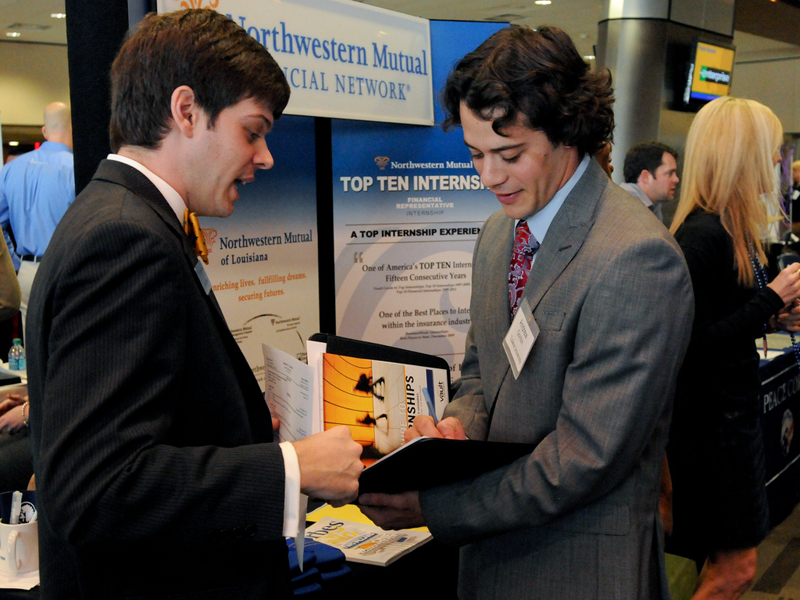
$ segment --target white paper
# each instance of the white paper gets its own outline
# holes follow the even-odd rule
[[[304,558],[305,536],[305,531],[302,525],[298,527],[298,531],[294,539],[297,558],[300,572],[304,572]],[[306,521],[308,500],[308,496],[301,493],[299,499],[299,508],[300,524],[304,524]]]
[[[509,330],[503,341],[503,346],[511,367],[514,378],[517,379],[540,332],[538,325],[533,316],[527,299],[523,299],[513,320]]]
[[[265,366],[265,398],[273,415],[280,420],[279,442],[287,441],[294,442],[313,434],[313,384],[314,372],[313,368],[301,362],[292,356],[262,343]]]

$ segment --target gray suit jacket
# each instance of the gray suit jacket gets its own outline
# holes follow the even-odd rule
[[[34,282],[27,337],[32,444],[41,516],[39,525],[42,598],[113,598],[190,597],[195,599],[280,597],[288,591],[288,559],[283,534],[284,467],[280,448],[272,440],[270,416],[259,387],[212,298],[206,294],[195,272],[197,259],[173,211],[153,185],[136,170],[119,162],[103,161],[90,184],[73,203],[55,232]]]
[[[510,324],[507,276],[514,235],[514,221],[500,212],[491,215],[481,233],[474,253],[470,328],[461,378],[447,415],[460,418],[470,438],[537,444],[532,455],[484,476],[420,493],[423,513],[436,539],[462,546],[459,588],[460,598],[625,599],[667,597],[657,506],[661,462],[667,439],[675,381],[689,338],[693,314],[692,288],[684,259],[672,236],[641,203],[615,186],[593,160],[555,217],[536,258],[524,292],[541,331],[519,377],[515,381],[501,344]]]

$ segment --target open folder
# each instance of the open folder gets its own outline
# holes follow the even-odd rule
[[[422,415],[430,416],[435,420],[441,418],[449,401],[450,371],[448,363],[442,358],[412,351],[324,334],[315,334],[308,342],[308,362],[315,372],[315,404],[312,410],[320,425],[315,432],[342,425],[349,427],[353,439],[363,446],[362,459],[366,466],[403,445],[404,431],[413,425],[416,418]]]
[[[369,342],[323,333],[316,333],[310,337],[309,341],[324,344],[324,352],[366,359],[416,365],[432,368],[442,369],[447,372],[449,388],[449,377],[450,368],[446,360],[440,357],[410,350]]]
[[[359,480],[360,493],[373,492],[394,493],[422,489],[469,478],[503,466],[533,451],[534,445],[524,444],[420,437],[403,445],[403,431],[413,423],[410,408],[412,399],[419,405],[434,400],[429,409],[421,412],[439,418],[449,399],[450,370],[447,362],[439,357],[404,349],[319,333],[309,338],[308,351],[309,363],[317,372],[323,427],[338,424],[349,424],[354,439],[365,447],[362,459],[368,465]],[[348,403],[359,394],[355,376],[348,371],[356,365],[351,359],[372,361],[362,366],[370,368],[368,381],[373,384],[371,392],[360,394],[363,407],[355,410]],[[386,369],[398,369],[404,382],[414,379],[414,386],[405,383],[393,409],[387,409],[392,399],[391,377]],[[349,423],[346,414],[358,419],[362,413],[370,417],[371,427],[367,427],[363,419]]]
[[[414,439],[371,465],[362,472],[359,482],[359,494],[372,492],[391,493],[426,489],[440,485],[471,478],[506,465],[532,452],[535,446],[531,444],[494,442],[474,440],[457,440],[438,438],[420,437]]]

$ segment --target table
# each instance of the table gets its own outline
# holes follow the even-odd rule
[[[771,526],[775,526],[788,516],[800,498],[800,436],[795,436],[795,421],[800,415],[800,373],[792,350],[789,336],[785,334],[773,334],[768,337],[768,346],[772,352],[784,350],[769,360],[762,360],[759,372],[762,382],[759,398],[759,405],[762,409],[761,422],[765,455],[767,490]]]

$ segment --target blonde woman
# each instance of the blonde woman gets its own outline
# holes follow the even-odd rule
[[[796,264],[783,270],[769,283],[763,267],[767,261],[760,241],[768,223],[767,199],[777,187],[776,170],[782,138],[782,125],[770,109],[755,101],[724,97],[710,103],[697,113],[688,135],[681,197],[671,229],[685,254],[694,287],[696,310],[691,342],[678,381],[668,453],[674,489],[674,530],[667,549],[705,564],[694,599],[739,598],[751,584],[756,571],[756,546],[766,536],[769,521],[765,488],[764,458],[759,420],[759,360],[754,341],[771,329],[799,330],[800,310],[792,308],[800,293],[800,275]]]

